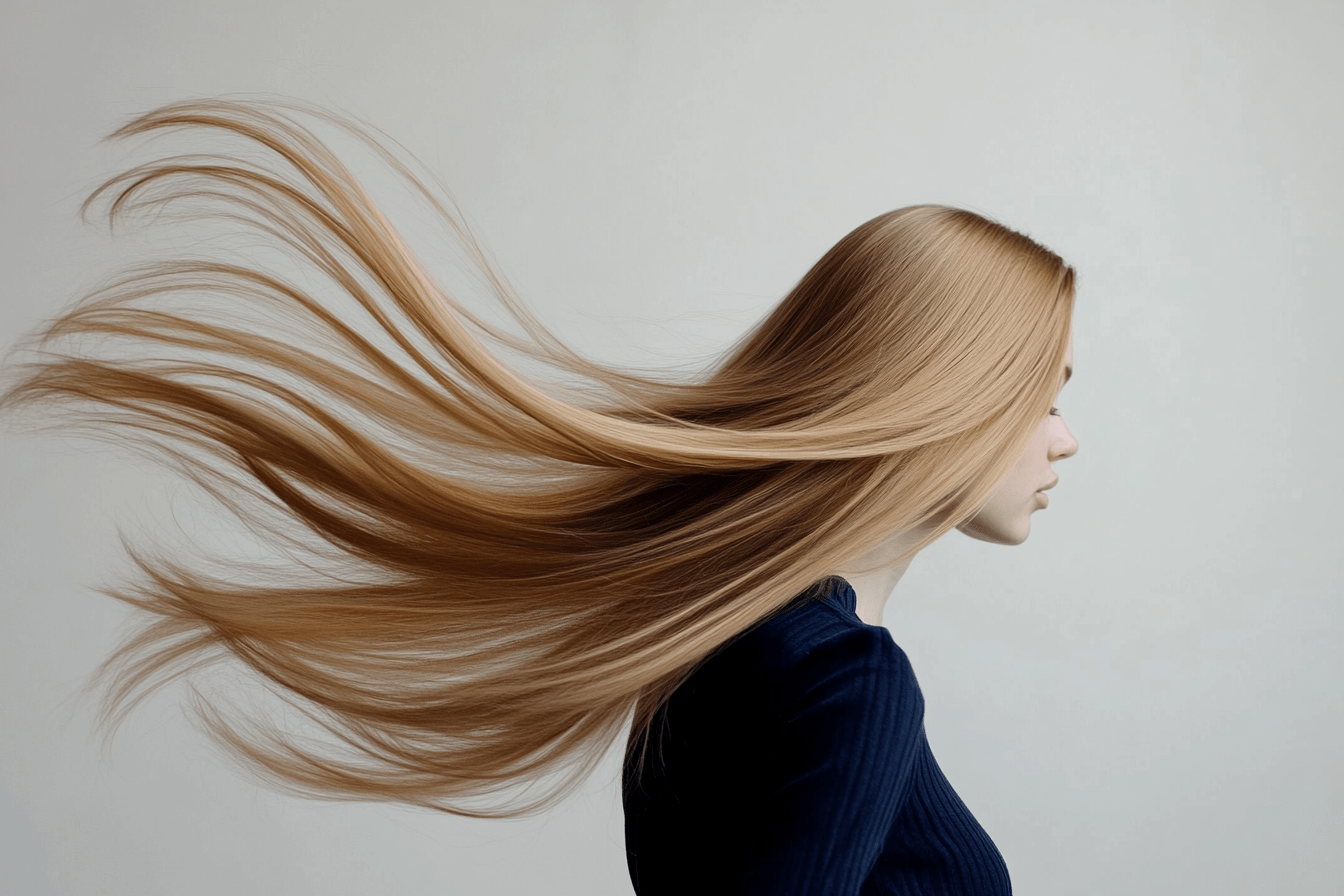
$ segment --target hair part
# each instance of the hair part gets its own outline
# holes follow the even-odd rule
[[[924,204],[880,215],[841,239],[703,381],[682,384],[615,371],[574,354],[532,318],[452,209],[363,127],[298,104],[206,100],[171,104],[128,122],[116,138],[183,130],[243,140],[262,156],[174,155],[116,175],[90,197],[86,210],[104,201],[109,225],[138,217],[219,217],[253,231],[322,277],[327,296],[353,301],[368,321],[356,327],[316,293],[259,266],[209,256],[171,259],[126,273],[45,326],[27,345],[40,359],[10,366],[0,411],[35,405],[142,448],[202,486],[291,564],[217,573],[127,544],[137,577],[104,591],[142,611],[147,624],[103,665],[109,726],[154,689],[224,655],[244,665],[327,734],[317,747],[285,728],[199,705],[207,729],[272,784],[312,795],[402,801],[469,815],[515,815],[556,801],[632,722],[638,733],[680,682],[708,655],[892,533],[924,524],[928,543],[974,514],[1029,440],[1058,386],[1070,328],[1075,274],[1054,252],[973,212]],[[336,155],[303,123],[306,116],[364,139],[436,210],[526,337],[488,327],[433,279]],[[594,401],[515,371],[490,345],[522,351],[590,385]],[[269,316],[230,324],[200,310],[208,295]],[[297,336],[280,338],[266,328],[278,314],[295,323]],[[185,312],[158,307],[172,297],[189,300]],[[539,795],[516,789],[543,780]]]

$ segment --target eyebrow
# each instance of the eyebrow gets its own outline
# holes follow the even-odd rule
[[[1064,384],[1067,384],[1071,377],[1073,373],[1073,366],[1066,366],[1065,371]]]

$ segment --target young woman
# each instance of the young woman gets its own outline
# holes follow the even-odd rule
[[[922,734],[922,699],[906,659],[880,624],[883,603],[915,552],[954,527],[982,539],[1018,544],[1055,479],[1051,464],[1077,448],[1052,404],[1071,369],[1072,269],[1038,243],[968,211],[924,205],[884,214],[851,232],[702,380],[682,383],[610,370],[570,352],[528,314],[449,208],[365,132],[322,112],[281,104],[204,101],[167,105],[122,127],[119,137],[187,129],[256,150],[240,155],[181,155],[142,165],[107,182],[85,205],[107,200],[109,219],[209,217],[258,233],[310,269],[288,278],[223,248],[130,271],[43,328],[29,362],[12,364],[0,408],[63,408],[101,434],[111,427],[184,472],[240,517],[273,551],[264,563],[190,563],[128,545],[140,577],[107,592],[143,610],[148,625],[106,665],[110,722],[151,689],[223,655],[242,663],[313,723],[302,732],[204,707],[207,727],[272,783],[302,792],[404,802],[483,816],[532,811],[558,798],[628,728],[625,792],[630,869],[638,893],[1008,893],[1003,861],[938,771]],[[369,141],[438,211],[524,336],[484,323],[432,279],[340,161],[305,123],[317,119]],[[502,349],[548,365],[557,376],[523,376]]]

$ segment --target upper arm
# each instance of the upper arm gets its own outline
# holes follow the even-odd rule
[[[766,781],[760,815],[766,822],[753,836],[743,892],[768,894],[856,894],[881,852],[901,802],[907,793],[922,725],[922,700],[908,663],[884,629],[855,628],[813,650],[779,685],[786,693],[784,717],[766,761]]]

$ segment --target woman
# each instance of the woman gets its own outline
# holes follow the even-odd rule
[[[273,784],[307,793],[414,803],[475,816],[528,812],[559,798],[628,726],[626,802],[632,876],[642,892],[1007,892],[1001,860],[938,774],[921,735],[921,699],[907,663],[880,623],[882,603],[914,553],[953,527],[992,541],[1021,542],[1056,461],[1075,449],[1052,404],[1071,363],[1072,270],[1045,247],[970,212],[927,205],[877,217],[846,236],[703,381],[672,382],[610,370],[571,353],[531,318],[449,208],[362,130],[318,111],[280,104],[207,101],[172,104],[129,122],[118,137],[186,129],[241,143],[252,155],[182,155],[150,163],[108,181],[85,206],[109,199],[108,220],[218,218],[260,234],[310,269],[287,279],[224,247],[130,271],[60,317],[30,346],[46,356],[12,367],[0,408],[64,406],[101,434],[111,425],[209,490],[272,549],[266,562],[189,563],[127,546],[142,575],[107,592],[145,611],[148,625],[106,664],[110,723],[153,688],[223,655],[240,661],[314,724],[303,732],[203,707],[208,728]],[[366,140],[434,205],[523,336],[483,323],[431,278],[342,164],[304,123],[306,115]],[[554,382],[520,375],[491,345],[551,366]]]

